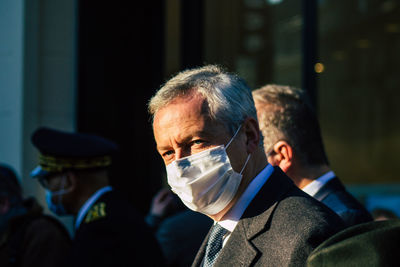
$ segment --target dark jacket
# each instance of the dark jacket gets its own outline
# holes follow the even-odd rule
[[[400,252],[400,219],[391,219],[384,221],[374,221],[360,224],[347,228],[331,237],[318,246],[310,255],[307,261],[307,267],[335,267],[340,266],[363,267],[367,266],[372,267],[395,267],[399,266],[398,256]]]
[[[161,251],[153,234],[145,223],[143,218],[134,208],[125,197],[115,191],[111,191],[102,195],[91,207],[76,232],[73,242],[72,254],[70,258],[69,265],[75,267],[83,266],[87,267],[118,266],[163,266],[164,262]]]
[[[345,188],[344,186],[337,177],[335,177],[329,181],[315,194],[314,198],[320,201],[330,208],[342,218],[345,223],[346,227],[347,227],[362,223],[372,221],[373,219],[371,215],[358,200],[353,197]]]
[[[71,241],[68,233],[62,224],[54,218],[43,214],[43,210],[34,198],[30,198],[23,203],[27,211],[24,215],[12,218],[9,222],[8,229],[0,238],[0,267],[13,266],[26,267],[30,266],[34,267],[38,266],[45,267],[63,266],[65,262],[66,258],[70,251]]]
[[[160,245],[166,259],[167,266],[174,267],[187,267],[191,265],[204,239],[213,223],[212,219],[205,215],[191,210],[185,210],[167,218],[160,224],[156,233],[156,237]]]
[[[342,220],[331,210],[296,187],[293,183],[278,167],[274,167],[274,171],[267,181],[252,201],[239,221],[226,244],[221,251],[214,265],[215,266],[304,266],[308,255],[321,243],[344,227]],[[192,266],[200,266],[204,256],[208,235],[200,249]]]

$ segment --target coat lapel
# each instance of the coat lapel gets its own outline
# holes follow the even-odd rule
[[[295,185],[292,182],[279,168],[275,167],[273,173],[250,204],[224,247],[215,264],[215,266],[250,266],[254,260],[261,256],[261,252],[257,247],[259,233],[264,232],[269,230],[269,222],[275,209],[283,195]],[[204,257],[204,251],[205,247],[202,246]]]
[[[227,243],[221,252],[214,266],[250,266],[254,260],[261,256],[261,252],[257,248],[257,246],[255,242],[257,234],[263,231],[267,231],[266,226],[271,215],[276,206],[275,202],[261,217],[255,218],[247,218],[240,221],[235,229],[232,233]]]

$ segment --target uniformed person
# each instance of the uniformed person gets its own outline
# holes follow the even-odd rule
[[[46,199],[50,210],[59,215],[76,215],[75,236],[73,242],[72,254],[69,258],[69,266],[161,266],[163,262],[161,251],[153,235],[144,222],[143,218],[129,203],[123,194],[114,190],[109,184],[108,169],[117,150],[117,145],[106,139],[93,135],[78,133],[70,133],[48,128],[40,128],[32,134],[32,142],[39,151],[39,166],[34,169],[31,175],[36,178],[46,190]]]

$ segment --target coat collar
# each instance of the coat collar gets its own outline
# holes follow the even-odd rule
[[[337,177],[334,177],[329,181],[322,187],[320,189],[313,197],[319,201],[320,201],[324,200],[329,194],[335,191],[340,191],[345,190],[345,187]]]

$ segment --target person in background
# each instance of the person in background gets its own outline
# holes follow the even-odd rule
[[[371,213],[374,220],[376,221],[380,221],[393,219],[397,219],[399,218],[394,211],[391,210],[386,208],[378,208],[380,207],[373,209]]]
[[[330,167],[324,148],[319,125],[317,118],[311,107],[305,92],[293,87],[271,84],[253,91],[253,96],[262,133],[264,137],[264,148],[269,162],[274,166],[279,166],[293,181],[301,189],[326,205],[338,214],[345,221],[346,227],[365,222],[372,221],[372,215],[349,193]]]
[[[15,172],[10,166],[4,164],[0,164],[0,266],[5,267],[18,266],[22,267],[35,266],[51,267],[58,266],[63,266],[70,251],[71,241],[69,234],[62,224],[56,219],[50,216],[43,214],[43,210],[34,197],[23,199],[22,194],[22,189]]]
[[[153,197],[149,211],[145,217],[146,222],[154,232],[158,229],[163,220],[164,220],[168,217],[172,216],[177,213],[183,211],[185,206],[181,203],[179,199],[172,193],[170,189],[166,188],[161,188]]]
[[[154,196],[149,213],[146,217],[146,222],[151,226],[155,233],[156,238],[160,245],[166,260],[166,266],[173,267],[186,267],[191,265],[201,244],[208,232],[212,224],[212,220],[207,216],[201,213],[195,212],[183,205],[176,195],[172,193],[170,189],[163,188]]]
[[[198,252],[192,266],[300,266],[305,264],[308,254],[324,240],[343,228],[342,221],[334,212],[297,188],[290,179],[278,168],[272,167],[268,162],[263,149],[256,111],[250,89],[241,78],[214,65],[206,66],[183,71],[165,83],[150,100],[149,110],[153,118],[153,131],[158,151],[166,166],[168,183],[186,206],[195,211],[205,214],[213,219],[214,223]]]
[[[108,170],[118,149],[117,145],[107,139],[94,135],[79,133],[71,133],[45,127],[36,130],[32,135],[32,143],[39,151],[39,166],[32,171],[31,176],[37,179],[46,190],[46,197],[49,209],[59,216],[66,215],[76,215],[74,235],[71,254],[68,258],[67,266],[163,266],[164,260],[160,249],[151,231],[145,223],[143,218],[129,202],[126,196],[112,188],[109,184]]]

